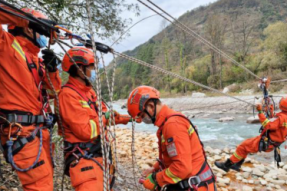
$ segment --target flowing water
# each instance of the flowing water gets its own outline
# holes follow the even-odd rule
[[[197,125],[198,132],[201,139],[206,146],[210,146],[214,148],[222,149],[227,147],[230,148],[234,148],[243,141],[248,138],[254,137],[259,135],[260,124],[250,124],[246,123],[247,118],[252,116],[244,114],[232,115],[229,117],[234,117],[234,121],[223,122],[219,122],[218,118],[226,116],[221,116],[217,114],[213,115],[210,115],[209,118],[196,118],[190,119],[196,127]],[[158,128],[153,125],[149,125],[142,123],[136,125],[136,131],[152,133],[156,133]],[[273,159],[273,152],[271,153],[264,154],[264,159],[261,157],[259,157],[259,160],[264,161]],[[126,110],[120,109],[119,105],[114,108],[121,113],[127,113]],[[281,150],[283,157],[287,155],[287,150],[281,146]],[[120,125],[120,127],[126,127],[131,128],[131,123],[125,125]]]

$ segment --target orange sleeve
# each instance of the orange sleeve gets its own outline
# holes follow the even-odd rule
[[[5,40],[5,36],[7,39],[7,35],[5,35],[6,31],[4,31],[1,25],[2,24],[10,24],[21,27],[25,27],[28,26],[29,21],[28,21],[24,19],[19,18],[15,16],[9,15],[11,14],[5,13],[0,11],[0,45],[1,47],[3,43]],[[3,8],[10,10],[9,8],[0,5],[2,9]]]
[[[91,119],[89,113],[89,109],[90,109],[87,103],[83,103],[83,100],[77,95],[71,94],[66,92],[62,92],[59,97],[60,105],[60,111],[62,119],[63,119],[75,136],[84,141],[89,141],[93,139],[99,135],[99,129],[97,126],[99,120],[98,117]]]
[[[156,172],[160,170],[160,166],[158,161],[153,165],[153,169],[154,168]]]
[[[117,124],[124,124],[125,125],[130,122],[131,117],[129,115],[125,114],[120,114],[118,115],[120,116],[116,117],[115,122]]]
[[[172,162],[169,167],[160,172],[156,174],[156,179],[160,187],[167,184],[175,184],[184,179],[188,178],[188,176],[192,171],[192,157],[190,144],[190,138],[186,126],[182,124],[173,122],[165,125],[166,132],[164,130],[163,134],[165,141],[166,148],[170,154],[169,155]]]
[[[21,27],[27,27],[29,22],[29,21],[6,13],[0,11],[0,24],[9,24]],[[12,10],[4,6],[1,6],[1,8],[3,8],[10,11]]]
[[[271,130],[275,130],[279,129],[280,125],[280,121],[279,118],[273,118],[269,120],[270,119],[267,119],[265,115],[263,114],[265,113],[259,113],[258,116],[261,123],[264,128],[264,129]]]
[[[59,75],[59,71],[57,70],[56,72],[52,72],[46,73],[45,77],[44,78],[45,88],[47,91],[50,97],[50,98],[54,98],[55,96],[52,88],[50,84],[47,76],[49,75],[50,78],[53,85],[55,89],[56,93],[60,93],[59,92],[61,89],[61,79]]]
[[[107,112],[108,111],[108,107],[106,105],[104,101],[102,101],[102,110],[103,112]]]

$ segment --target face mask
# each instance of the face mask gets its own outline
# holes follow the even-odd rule
[[[39,44],[40,48],[43,48],[47,46],[47,39],[44,35],[40,35],[40,37],[36,39],[37,43]]]
[[[91,73],[90,80],[92,80],[96,79],[96,71],[94,70],[90,70],[90,75]]]
[[[150,117],[149,116],[145,116],[147,117],[142,118],[142,121],[146,124],[152,124],[152,121]]]

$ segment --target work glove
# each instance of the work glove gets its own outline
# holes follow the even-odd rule
[[[38,33],[47,37],[50,37],[51,35],[51,29],[48,27],[38,23],[34,22],[32,22],[30,21],[28,25],[29,28],[32,29],[33,29],[33,31]],[[39,18],[37,19],[40,20],[52,26],[56,25],[57,23],[51,20]],[[55,32],[60,32],[59,29]]]
[[[141,123],[142,121],[143,120],[139,117],[138,116],[135,120],[136,123]],[[131,117],[129,121],[130,122],[132,122],[133,121]]]
[[[120,114],[116,111],[113,111],[113,114],[111,111],[107,111],[106,113],[105,111],[105,118],[107,122],[106,125],[109,125],[110,117],[113,124],[113,119],[114,121],[115,119],[115,124],[127,124],[131,119],[132,118],[128,115]],[[113,118],[114,116],[114,119]]]
[[[157,185],[156,180],[155,182],[156,173],[153,173],[148,175],[143,183],[143,186],[147,189],[153,191],[156,189]]]
[[[256,107],[256,108],[259,113],[262,112],[262,105],[261,104],[257,104]]]
[[[154,167],[151,167],[147,169],[144,169],[141,175],[143,177],[145,177],[151,173],[152,173],[156,170],[155,169]]]
[[[60,62],[57,58],[57,57],[53,51],[49,49],[44,49],[46,50],[42,50],[42,55],[43,53],[42,59],[43,57],[43,62],[50,73],[51,72],[55,72],[57,69],[57,65],[61,63]]]

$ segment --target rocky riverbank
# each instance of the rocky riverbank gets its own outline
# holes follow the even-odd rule
[[[271,190],[282,191],[287,189],[287,165],[280,163],[280,168],[275,167],[274,163],[270,161],[265,163],[260,162],[253,157],[247,158],[241,172],[231,171],[227,173],[213,165],[216,160],[226,160],[235,150],[234,148],[230,149],[231,148],[217,149],[206,145],[205,149],[208,161],[217,177],[217,182],[218,190],[225,191],[258,191]],[[158,154],[157,140],[154,134],[139,132],[135,132],[135,151],[136,179],[140,177],[138,170],[140,171],[153,165]],[[120,175],[119,180],[117,185],[120,190],[133,190],[134,180],[130,178],[130,187],[124,184],[127,174],[131,178],[133,174],[131,166],[132,162],[131,148],[132,138],[131,129],[117,129],[118,157],[121,168],[121,173],[125,174],[124,176]]]
[[[229,97],[223,96],[215,96],[209,97],[202,93],[193,93],[192,95],[173,98],[161,98],[162,102],[177,111],[180,111],[184,113],[188,116],[195,117],[208,117],[212,114],[243,114],[241,113],[248,114],[253,114],[253,107],[245,103]],[[254,104],[255,97],[263,97],[259,93],[258,95],[238,96],[234,96],[237,98],[243,100],[252,104]],[[275,104],[278,105],[279,101],[284,94],[275,94],[274,97]],[[122,99],[123,100],[118,100],[114,103],[124,107],[126,106],[126,100]]]
[[[217,186],[219,191],[257,191],[272,190],[280,191],[287,190],[287,165],[280,163],[280,168],[275,167],[272,156],[270,157],[273,153],[269,156],[268,160],[261,162],[252,155],[248,158],[246,160],[241,172],[230,171],[228,174],[214,166],[214,162],[218,160],[224,160],[230,156],[235,150],[234,148],[226,148],[222,149],[212,148],[209,144],[205,148],[208,161],[214,172],[217,177]],[[155,134],[144,132],[135,132],[134,139],[134,158],[131,151],[132,145],[132,132],[130,128],[117,128],[116,132],[117,156],[117,178],[114,191],[129,191],[142,190],[142,186],[138,182],[142,170],[148,168],[154,164],[158,155],[157,139]],[[2,156],[0,154],[3,174],[5,180],[0,182],[0,190],[14,190],[12,191],[22,190],[19,182],[14,172],[12,172],[10,165],[5,163]],[[56,157],[56,164],[54,180],[55,186],[55,190],[60,190],[62,169],[62,163],[61,154],[58,152],[59,158]],[[64,183],[64,190],[66,191],[73,190],[70,184],[69,178],[66,177]],[[265,156],[259,153],[260,157],[264,157]],[[287,161],[283,158],[285,162]]]

